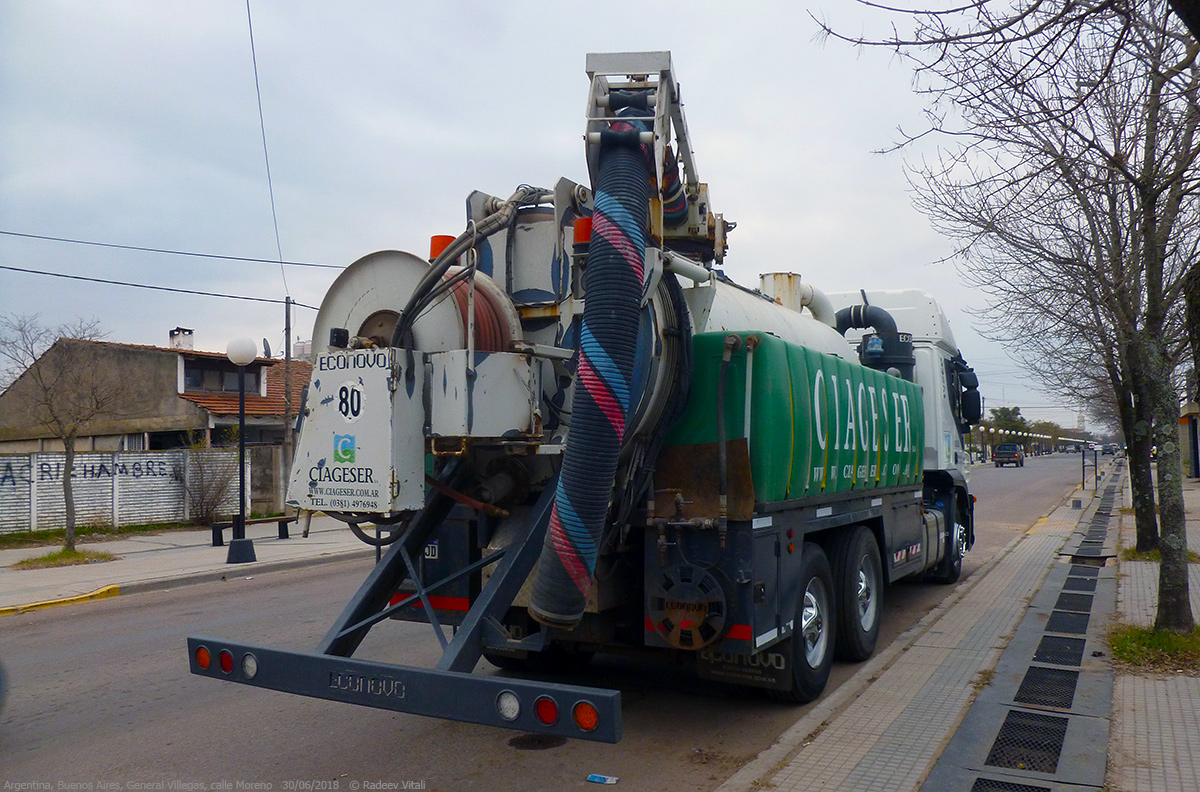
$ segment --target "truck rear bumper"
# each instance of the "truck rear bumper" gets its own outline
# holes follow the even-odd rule
[[[611,743],[621,740],[621,697],[619,691],[530,680],[478,676],[466,673],[409,667],[321,654],[290,651],[193,635],[187,639],[191,672],[196,675],[306,696],[414,714],[544,734]]]

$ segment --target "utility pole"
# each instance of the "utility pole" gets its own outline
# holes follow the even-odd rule
[[[284,399],[285,403],[284,432],[282,448],[282,465],[283,469],[281,479],[284,483],[286,499],[286,487],[289,480],[292,460],[293,430],[292,425],[292,388],[291,365],[291,308],[292,300],[289,295],[285,297],[285,363],[284,372],[285,380]]]

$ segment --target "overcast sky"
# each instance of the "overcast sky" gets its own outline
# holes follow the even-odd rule
[[[803,2],[686,2],[653,11],[648,3],[311,2],[251,0],[253,30],[281,252],[284,260],[342,267],[377,249],[402,249],[426,256],[429,236],[463,231],[465,198],[474,188],[506,197],[521,182],[551,187],[561,175],[587,184],[582,142],[587,52],[671,50],[702,179],[708,183],[715,209],[735,222],[725,272],[740,282],[756,286],[759,272],[793,270],[824,291],[919,287],[935,295],[946,308],[966,359],[978,370],[987,406],[1019,406],[1025,416],[1075,426],[1075,413],[1036,390],[1000,347],[974,333],[967,310],[983,300],[962,286],[952,265],[936,263],[950,248],[911,206],[901,156],[872,154],[922,122],[908,66],[885,51],[859,52],[837,42],[819,44]],[[245,0],[0,1],[0,232],[0,265],[209,292],[318,305],[338,269],[238,262],[104,248],[18,237],[13,233],[272,260],[277,256]],[[50,326],[79,317],[97,319],[114,341],[163,345],[176,325],[195,329],[195,348],[222,352],[231,337],[267,338],[275,353],[283,346],[283,305],[148,290],[0,270],[0,313],[36,313]],[[842,0],[826,0],[826,14],[852,31],[882,28],[882,18]],[[309,339],[316,311],[299,308],[294,316],[294,337]]]

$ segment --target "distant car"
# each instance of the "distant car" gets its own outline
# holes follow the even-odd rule
[[[1024,463],[1025,455],[1021,446],[1016,444],[999,444],[994,447],[992,458],[993,462],[996,467],[1001,467],[1008,463],[1018,467],[1023,467]]]
[[[1115,443],[1109,443],[1104,446],[1102,453],[1105,455],[1117,455],[1120,449],[1119,445]]]

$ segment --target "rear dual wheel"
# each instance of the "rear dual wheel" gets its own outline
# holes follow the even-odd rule
[[[826,687],[832,663],[835,638],[834,583],[829,561],[821,547],[811,542],[803,545],[800,567],[800,593],[793,633],[790,639],[792,690],[776,692],[779,699],[790,703],[807,703],[816,699]]]
[[[880,550],[873,534],[867,527],[859,525],[838,535],[829,543],[829,554],[835,588],[837,623],[835,653],[839,659],[857,662],[869,659],[873,653],[877,642],[882,612],[883,576]]]
[[[880,551],[871,531],[864,526],[855,526],[834,538],[829,544],[829,557],[817,543],[804,544],[800,571],[801,591],[796,613],[797,622],[791,639],[791,660],[792,690],[778,693],[780,699],[793,703],[808,703],[819,697],[827,683],[834,656],[851,661],[864,661],[872,655],[877,642],[882,612],[883,577]]]

